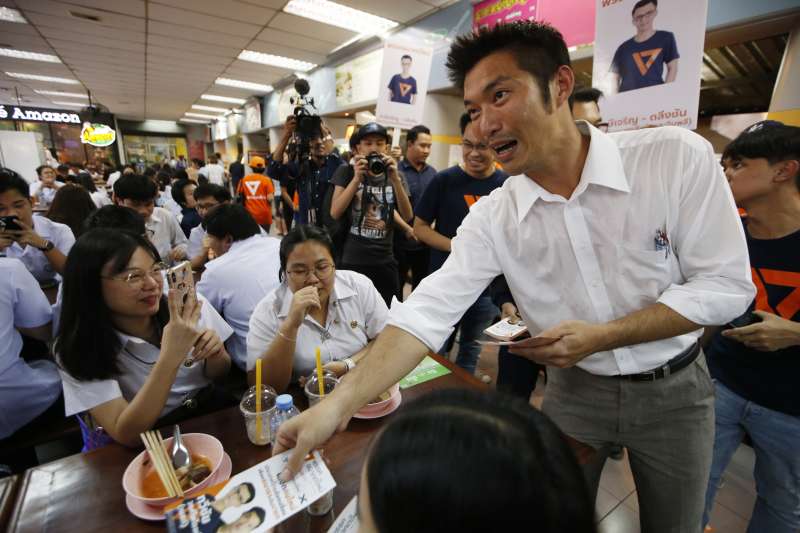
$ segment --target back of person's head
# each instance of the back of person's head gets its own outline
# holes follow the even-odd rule
[[[406,137],[406,143],[412,143],[416,142],[418,137],[420,133],[430,135],[431,133],[429,128],[423,125],[416,125],[409,130]]]
[[[197,186],[193,193],[196,200],[203,198],[212,197],[218,202],[221,203],[231,201],[232,197],[228,189],[219,185],[210,183],[208,183]]]
[[[156,185],[152,180],[143,175],[131,174],[121,176],[114,184],[114,195],[121,200],[128,199],[136,201],[147,201],[155,199],[158,193]]]
[[[85,188],[88,192],[92,193],[97,192],[97,189],[94,181],[90,174],[85,172],[80,172],[77,178],[78,184]]]
[[[158,172],[158,170],[152,167],[148,167],[146,168],[145,168],[142,174],[143,175],[149,179],[154,180],[155,180],[155,177]]]
[[[172,175],[172,179],[175,180],[179,180],[184,179],[188,180],[189,176],[185,169],[181,168],[175,171]]]
[[[549,84],[561,66],[571,66],[570,59],[566,44],[560,32],[547,23],[528,21],[520,21],[507,24],[498,24],[491,28],[465,34],[456,39],[449,51],[446,64],[450,78],[458,88],[463,89],[466,76],[481,60],[496,52],[508,52],[513,56],[519,68],[531,74],[538,85],[545,106],[549,106],[550,100]]]
[[[186,207],[186,203],[185,188],[194,185],[194,183],[188,179],[180,179],[175,182],[172,186],[170,192],[173,199],[176,203],[182,207]]]
[[[108,379],[118,374],[117,355],[122,345],[113,323],[113,314],[106,303],[102,288],[102,277],[118,275],[125,270],[133,255],[139,247],[149,253],[154,261],[160,261],[158,252],[144,236],[109,228],[97,228],[86,232],[75,242],[68,255],[63,272],[63,296],[61,314],[55,349],[59,356],[61,365],[68,374],[79,380]],[[162,315],[166,307],[162,302],[160,314],[163,322],[167,318]],[[103,272],[107,264],[108,270]]]
[[[216,164],[218,160],[217,156],[212,156],[214,155],[208,157],[209,164]]]
[[[135,235],[146,235],[146,227],[144,218],[137,212],[131,208],[118,205],[106,205],[90,214],[84,223],[84,231],[96,228],[103,228],[116,229],[129,232]]]
[[[518,398],[492,393],[453,389],[431,393],[408,405],[391,420],[375,441],[366,462],[366,477],[371,514],[378,533],[403,533],[478,532],[528,530],[544,533],[558,532],[585,533],[595,532],[594,509],[582,472],[571,449],[558,429],[547,417]]]
[[[593,87],[583,87],[585,88],[580,88],[573,91],[569,98],[570,109],[576,102],[583,103],[587,103],[592,102],[596,104],[603,95],[602,91]]]
[[[746,129],[726,147],[723,153],[723,160],[728,159],[735,161],[745,158],[750,159],[766,159],[771,166],[782,162],[789,162],[792,166],[793,177],[798,188],[800,191],[800,172],[797,168],[800,164],[800,127],[792,126],[776,121],[766,120],[754,124]]]
[[[156,173],[155,179],[155,183],[157,184],[159,191],[165,191],[166,187],[170,185],[172,181],[172,173],[162,170]]]
[[[308,242],[314,242],[326,248],[330,254],[331,258],[335,258],[333,243],[329,233],[326,229],[315,225],[307,224],[305,225],[296,225],[282,238],[280,246],[280,266],[279,277],[282,282],[285,278],[288,259],[293,250],[299,245]]]
[[[96,206],[89,193],[84,187],[74,184],[66,184],[58,189],[55,194],[52,202],[45,216],[52,221],[67,225],[72,230],[73,234],[76,238],[83,232],[83,225],[86,219],[96,210]]]
[[[57,166],[57,173],[61,175],[65,175],[69,172],[70,168],[69,165],[63,164]]]
[[[27,199],[30,199],[30,190],[28,182],[14,170],[0,166],[0,195],[11,190],[17,191],[20,195]]]
[[[246,239],[260,233],[260,228],[247,210],[242,205],[236,204],[224,204],[215,207],[207,214],[203,222],[203,226],[208,234],[218,238],[223,239],[230,236],[234,242]]]
[[[471,119],[468,113],[463,113],[460,117],[459,121],[459,125],[462,137],[464,135],[466,128],[471,121]]]

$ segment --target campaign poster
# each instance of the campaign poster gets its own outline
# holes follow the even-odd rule
[[[424,107],[432,61],[433,50],[430,46],[417,45],[407,41],[387,40],[384,44],[379,93],[376,109],[376,120],[383,125],[408,129],[422,122]]]
[[[694,129],[697,123],[703,49],[706,26],[707,0],[673,0],[657,2],[650,0],[596,0],[596,24],[593,75],[593,86],[603,91],[604,96],[599,102],[603,120],[608,123],[608,132],[655,126],[673,125]]]

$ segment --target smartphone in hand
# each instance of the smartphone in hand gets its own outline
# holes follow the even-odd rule
[[[185,261],[167,270],[167,280],[169,288],[177,291],[180,295],[181,307],[181,312],[188,299],[190,294],[194,295],[195,288],[193,274],[190,261]]]
[[[23,229],[18,223],[18,218],[15,214],[10,216],[4,216],[0,217],[0,231],[19,231]]]
[[[511,341],[522,335],[528,331],[528,329],[524,322],[515,317],[510,317],[502,320],[484,330],[485,334],[495,339],[505,342]]]
[[[739,328],[754,324],[762,321],[762,318],[752,312],[748,312],[729,322],[727,325],[728,328]]]

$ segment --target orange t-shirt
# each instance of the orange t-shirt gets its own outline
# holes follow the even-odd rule
[[[274,195],[274,186],[270,178],[261,174],[251,174],[241,179],[238,186],[237,194],[243,194],[245,199],[244,204],[245,209],[250,213],[258,224],[272,224],[272,219],[271,206],[267,195]]]

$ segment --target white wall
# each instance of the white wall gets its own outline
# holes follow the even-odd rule
[[[464,110],[462,99],[456,96],[437,94],[428,94],[426,99],[422,123],[430,129],[433,137],[433,144],[428,163],[439,171],[447,167],[450,145],[460,143],[459,119]]]

